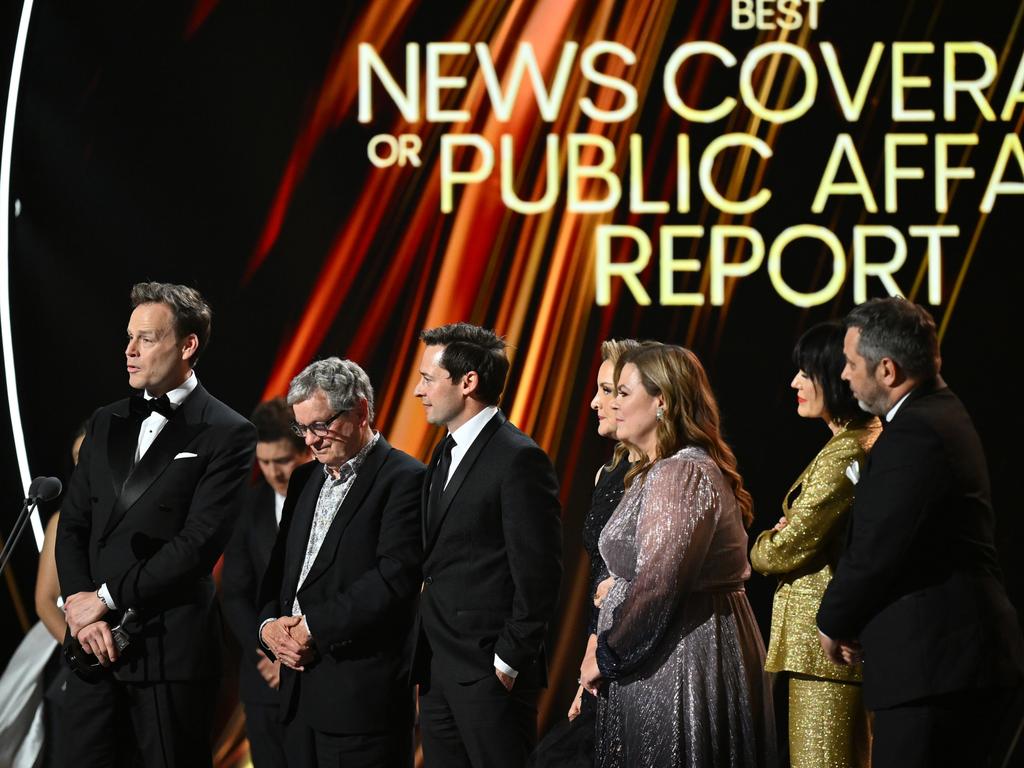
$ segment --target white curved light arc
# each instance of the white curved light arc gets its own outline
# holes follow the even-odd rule
[[[11,208],[10,201],[10,191],[13,133],[22,66],[33,0],[24,0],[16,41],[9,85],[2,144],[0,151],[0,340],[2,340],[4,371],[12,432],[19,471],[26,496],[31,480],[17,389],[12,338],[9,273]],[[31,515],[31,523],[37,547],[41,552],[43,542],[43,530],[38,509],[34,509]]]

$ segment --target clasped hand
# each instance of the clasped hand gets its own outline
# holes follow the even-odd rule
[[[580,667],[580,676],[579,681],[582,688],[592,695],[597,695],[599,684],[602,680],[602,676],[597,662],[596,653],[596,637],[592,635],[593,641],[588,641],[586,652]]]
[[[594,602],[595,607],[600,608],[604,600],[616,580],[613,576],[609,576],[598,584],[595,591]]]
[[[107,667],[118,659],[118,652],[108,623],[101,618],[109,612],[107,606],[95,593],[83,591],[70,595],[65,602],[63,608],[68,626],[72,636],[78,640],[85,652],[95,655],[102,666]]]
[[[284,616],[267,623],[262,629],[261,638],[279,660],[286,666],[297,671],[304,671],[306,665],[314,659],[316,653],[312,638],[307,629],[303,616]]]
[[[84,591],[75,593],[67,598],[63,607],[67,623],[70,629],[72,637],[78,638],[79,632],[84,628],[98,621],[109,611],[106,605],[95,592],[88,592]]]
[[[819,630],[819,640],[823,650],[828,658],[834,663],[840,665],[851,665],[863,663],[863,651],[859,642],[852,640],[836,640],[829,637]]]
[[[592,633],[588,639],[585,654],[580,667],[579,688],[567,715],[569,720],[573,720],[580,714],[582,705],[582,695],[585,690],[593,695],[597,693],[596,681],[592,679],[595,669],[597,669],[596,654],[597,637]],[[596,675],[600,675],[599,670]]]

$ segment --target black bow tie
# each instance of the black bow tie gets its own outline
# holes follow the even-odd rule
[[[132,414],[144,419],[155,412],[159,413],[169,420],[172,416],[174,412],[167,394],[165,394],[159,397],[148,399],[143,396],[136,396],[131,398],[130,403],[130,409]]]

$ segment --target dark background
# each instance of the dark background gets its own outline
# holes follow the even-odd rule
[[[293,143],[337,46],[360,14],[361,3],[272,3],[235,0],[216,3],[36,2],[29,34],[15,131],[12,195],[22,208],[12,223],[10,280],[17,379],[32,474],[68,476],[70,435],[95,407],[128,394],[122,352],[130,286],[147,279],[193,284],[210,300],[215,312],[213,340],[197,369],[205,387],[244,414],[260,400],[276,358],[302,314],[327,249],[361,191],[368,169],[364,150],[371,131],[348,116],[326,134],[298,188],[277,241],[262,266],[247,280],[248,266]],[[838,301],[807,311],[788,305],[775,293],[764,270],[739,282],[730,306],[705,310],[690,336],[691,308],[637,307],[626,294],[615,309],[611,334],[690,343],[707,365],[757,516],[750,537],[775,523],[788,485],[829,436],[825,425],[796,417],[790,351],[801,331],[814,322],[843,315],[853,304],[849,279]],[[988,219],[943,342],[943,376],[971,412],[986,448],[999,520],[999,545],[1012,600],[1021,607],[1023,570],[1016,555],[1024,541],[1017,476],[1021,466],[1019,384],[1020,229],[1024,200],[1004,195]],[[810,202],[837,132],[852,131],[881,205],[878,171],[885,131],[972,132],[976,114],[964,97],[958,124],[889,124],[887,87],[873,93],[874,117],[849,126],[842,119],[821,67],[818,100],[805,119],[781,127],[765,182],[775,196],[753,221],[769,242],[783,228],[801,222],[831,225],[848,248],[855,223],[930,224],[938,220],[931,201],[931,147],[905,151],[905,162],[925,165],[926,181],[901,184],[901,212],[864,217],[856,201],[813,217]],[[822,6],[822,27],[811,40],[832,40],[846,62],[863,62],[873,40],[981,40],[1000,53],[1019,9],[1015,3],[858,3],[833,0]],[[573,381],[571,402],[542,405],[571,411],[566,428],[574,433],[554,458],[566,487],[566,573],[573,573],[579,554],[579,529],[597,466],[607,458],[611,446],[597,437],[587,410],[597,364],[557,372]],[[979,178],[963,184],[947,222],[961,225],[961,237],[946,242],[943,306],[930,308],[941,319],[979,214],[977,207],[1003,134],[1016,129],[1015,121],[983,125],[972,162]],[[4,393],[0,398],[0,530],[6,538],[22,499]],[[417,5],[403,39],[443,40],[469,2]],[[343,355],[360,324],[360,307],[374,298],[374,280],[363,279],[356,303],[337,314],[319,353]],[[30,615],[37,557],[30,531],[21,542],[12,572]],[[794,286],[810,288],[823,254],[803,245],[787,255],[785,275]],[[20,3],[8,3],[0,13],[0,89],[6,87]],[[384,333],[377,348],[362,363],[377,386],[408,371],[393,371]],[[773,580],[753,575],[749,595],[767,638]],[[21,636],[8,589],[0,591],[0,615],[7,616],[0,657],[6,660]],[[644,133],[664,118],[660,69],[637,132]],[[1014,39],[993,101],[997,114],[1022,52],[1022,40]],[[718,70],[701,101],[707,106],[736,91],[735,74]],[[699,3],[680,3],[661,60],[666,60]],[[756,38],[726,28],[719,41],[741,58]],[[899,285],[908,287],[923,254],[923,240],[914,239]],[[727,129],[721,123],[689,129],[695,148]],[[939,87],[915,95],[912,106],[941,109]],[[601,340],[596,315],[581,340],[595,350]],[[921,69],[941,83],[938,53]],[[558,681],[566,706],[574,684]],[[693,223],[696,216],[672,216],[668,223]],[[645,280],[656,291],[656,269]]]

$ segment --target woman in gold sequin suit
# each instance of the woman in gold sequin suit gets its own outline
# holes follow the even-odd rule
[[[743,587],[750,572],[746,551],[752,501],[737,471],[735,457],[720,435],[718,409],[702,366],[692,351],[659,343],[626,354],[617,365],[615,410],[618,438],[638,450],[639,460],[627,474],[625,495],[600,535],[600,551],[612,577],[603,586],[595,650],[589,652],[581,668],[581,681],[588,691],[599,691],[596,766],[600,768],[756,768],[775,765],[775,743],[771,696],[764,664],[764,647]]]
[[[792,355],[798,371],[791,384],[797,395],[797,413],[804,418],[822,418],[833,435],[793,484],[783,503],[783,515],[776,527],[759,535],[751,552],[751,563],[759,573],[779,575],[780,583],[775,594],[766,670],[788,676],[790,761],[793,768],[857,768],[869,765],[870,730],[861,698],[861,674],[859,666],[838,666],[827,659],[819,643],[815,617],[823,594],[836,566],[844,541],[847,521],[853,502],[855,470],[850,466],[862,467],[866,454],[881,430],[878,420],[860,410],[846,382],[842,381],[844,327],[832,321],[811,327],[799,340]]]

